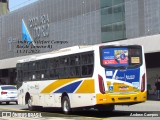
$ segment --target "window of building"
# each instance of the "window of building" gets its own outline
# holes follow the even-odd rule
[[[101,0],[101,34],[102,42],[107,42],[111,41],[124,39],[126,38],[125,25],[125,7],[124,0]]]
[[[112,6],[112,0],[101,0],[101,8],[108,7]]]

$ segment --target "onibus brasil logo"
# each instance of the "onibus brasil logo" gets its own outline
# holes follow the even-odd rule
[[[31,43],[35,46],[36,46],[34,41],[33,40],[33,39],[25,23],[23,19],[22,20],[22,41],[24,44],[25,40],[28,44],[29,46]]]

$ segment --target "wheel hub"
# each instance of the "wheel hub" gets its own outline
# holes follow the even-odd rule
[[[64,101],[64,111],[66,111],[67,112],[69,108],[69,105],[67,101]]]

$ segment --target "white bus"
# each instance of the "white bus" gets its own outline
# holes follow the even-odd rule
[[[101,110],[111,111],[114,110],[114,105],[129,105],[144,102],[146,101],[146,73],[144,53],[142,46],[138,45],[109,45],[106,44],[102,45],[98,45],[86,47],[82,46],[77,46],[56,51],[52,52],[48,54],[33,58],[22,60],[17,63],[17,76],[18,98],[18,103],[23,105],[27,104],[30,111],[38,107],[55,107],[62,108],[65,114],[69,112],[75,108],[90,108],[92,107]]]

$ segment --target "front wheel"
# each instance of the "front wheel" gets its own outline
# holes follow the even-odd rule
[[[33,109],[34,111],[34,106],[32,104],[31,96],[28,100],[28,104],[26,105],[28,105],[28,109],[32,111]]]
[[[67,113],[71,112],[70,101],[68,97],[66,96],[65,95],[62,99],[61,106],[62,104],[62,109],[65,114],[69,114]]]

